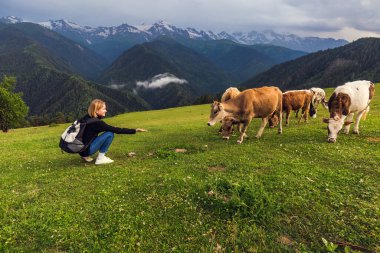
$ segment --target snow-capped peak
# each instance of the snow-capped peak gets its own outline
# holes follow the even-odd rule
[[[277,33],[271,30],[267,30],[262,32],[253,31],[249,32],[239,32],[229,33],[225,32],[215,33],[211,31],[204,31],[189,27],[185,29],[178,28],[163,20],[160,20],[151,25],[144,24],[137,26],[132,26],[125,23],[118,26],[93,28],[88,26],[83,27],[73,22],[62,19],[60,20],[51,20],[44,22],[35,23],[62,34],[75,39],[81,38],[87,44],[98,43],[113,37],[128,39],[132,36],[134,41],[144,42],[153,40],[158,37],[164,35],[199,40],[216,40],[227,39],[237,43],[250,45],[259,44],[271,44],[309,52],[330,48],[346,44],[346,40],[323,39],[315,37],[301,37],[293,34]],[[11,16],[0,18],[0,22],[5,23],[14,23],[27,22],[19,18]]]
[[[173,30],[174,26],[173,26],[169,23],[163,20],[160,20],[153,25],[153,26],[160,27],[162,27],[168,30],[174,31]]]
[[[23,22],[25,21],[17,17],[13,16],[7,16],[5,17],[0,18],[0,22],[8,24],[14,24]]]

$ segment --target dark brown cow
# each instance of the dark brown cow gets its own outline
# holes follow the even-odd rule
[[[262,118],[262,123],[260,128],[256,135],[257,138],[261,137],[265,126],[268,122],[268,118],[275,114],[279,117],[278,132],[282,134],[282,93],[280,89],[276,87],[260,87],[262,88],[249,89],[242,92],[236,97],[224,102],[219,102],[215,101],[211,106],[211,111],[208,125],[211,126],[228,116],[232,116],[232,121],[239,121],[242,125],[241,132],[238,143],[242,143],[247,129],[250,123],[253,118]]]
[[[313,93],[308,90],[296,90],[292,91],[288,91],[283,93],[283,97],[282,101],[283,107],[283,112],[286,113],[286,126],[290,125],[289,124],[290,111],[297,111],[301,109],[302,111],[302,115],[299,119],[298,121],[299,123],[303,117],[305,122],[307,121],[308,115],[310,109],[310,105],[312,101],[313,95]]]

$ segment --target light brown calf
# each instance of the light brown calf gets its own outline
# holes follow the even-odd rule
[[[221,98],[221,102],[224,102],[232,98],[235,98],[240,92],[237,88],[233,87],[231,87],[227,89],[226,90],[223,94]],[[237,125],[240,132],[241,125],[237,123],[233,125]],[[222,134],[222,128],[221,126],[218,133],[221,134]],[[232,133],[234,129],[232,125]]]
[[[221,102],[224,102],[230,99],[236,97],[239,93],[240,95],[240,92],[237,88],[233,87],[231,87],[227,89],[226,90],[223,94],[221,98]]]
[[[231,121],[240,122],[242,125],[241,131],[238,143],[242,143],[247,129],[250,123],[253,118],[262,118],[262,123],[256,135],[257,139],[261,136],[269,118],[275,113],[279,119],[278,132],[282,134],[282,93],[280,89],[276,87],[260,87],[262,88],[249,89],[242,92],[236,97],[224,102],[219,102],[215,101],[211,106],[210,118],[208,124],[210,127],[227,116],[232,116]]]

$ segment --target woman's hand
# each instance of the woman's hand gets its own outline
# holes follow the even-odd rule
[[[142,128],[136,128],[136,132],[147,132],[147,130]]]

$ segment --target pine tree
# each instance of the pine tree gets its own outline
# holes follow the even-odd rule
[[[14,93],[16,82],[16,78],[14,77],[4,76],[2,81],[0,83],[0,131],[7,132],[9,128],[18,127],[25,121],[25,117],[28,112],[28,108],[24,101],[21,99],[22,93]]]

